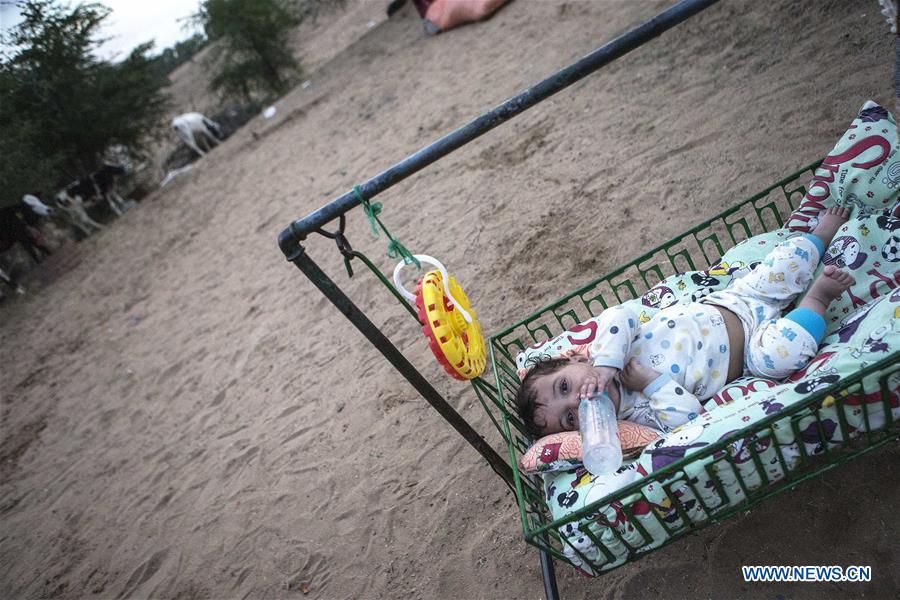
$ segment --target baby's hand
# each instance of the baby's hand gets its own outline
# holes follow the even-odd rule
[[[643,365],[636,358],[631,358],[625,366],[621,373],[620,380],[623,386],[627,389],[634,391],[641,392],[648,385],[657,378],[660,374],[652,369]]]
[[[608,383],[614,377],[618,371],[616,368],[607,366],[593,366],[594,375],[585,378],[579,391],[579,398],[583,399],[593,397],[596,393],[605,391]]]

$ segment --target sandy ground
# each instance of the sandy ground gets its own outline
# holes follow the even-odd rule
[[[310,85],[281,99],[275,120],[251,122],[164,191],[157,192],[103,232],[75,246],[30,280],[34,293],[0,307],[2,420],[0,594],[3,598],[542,598],[536,551],[522,541],[513,497],[487,466],[281,254],[274,241],[282,227],[665,7],[668,1],[516,1],[487,22],[428,39],[410,8],[386,22],[381,2],[357,2],[310,33],[309,52],[318,52]],[[469,293],[488,333],[494,331],[827,152],[865,99],[892,100],[893,42],[873,1],[730,1],[715,7],[383,194],[384,220],[408,248],[442,258]],[[898,448],[891,445],[595,581],[558,565],[560,589],[566,598],[895,597],[898,581]],[[412,320],[370,276],[347,279],[332,241],[310,238],[307,250],[492,444],[500,440],[467,387],[441,374]],[[871,564],[875,580],[867,584],[744,584],[740,564]],[[349,215],[348,238],[387,271],[394,265],[357,208]]]

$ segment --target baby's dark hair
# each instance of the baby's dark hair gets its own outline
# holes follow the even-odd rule
[[[536,407],[540,405],[537,396],[537,391],[534,387],[534,383],[539,377],[554,373],[571,363],[570,358],[555,358],[544,357],[532,361],[534,365],[523,379],[515,399],[517,411],[529,433],[535,438],[541,437],[541,431],[534,421],[534,414]]]

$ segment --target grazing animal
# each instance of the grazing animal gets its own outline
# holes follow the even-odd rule
[[[104,200],[113,212],[120,217],[128,207],[126,202],[118,193],[116,187],[117,177],[128,172],[124,166],[105,164],[85,177],[80,177],[58,192],[54,199],[55,206],[61,211],[70,222],[86,236],[102,228],[100,224],[90,218],[84,208],[85,202],[93,200]]]
[[[4,283],[9,287],[15,290],[16,293],[21,295],[25,293],[25,289],[21,286],[13,276],[1,267],[0,268],[0,280]],[[5,295],[0,290],[0,299],[4,299]]]
[[[22,201],[32,212],[41,217],[49,217],[53,212],[53,208],[44,204],[38,197],[30,194],[25,194],[22,199]]]
[[[84,208],[84,203],[80,191],[83,191],[84,185],[83,179],[58,192],[54,199],[55,205],[71,224],[79,230],[86,236],[88,236],[95,231],[102,229],[101,225],[89,217]]]
[[[117,165],[104,164],[101,168],[94,172],[89,176],[94,185],[96,195],[105,200],[113,212],[120,216],[127,208],[125,200],[118,193],[116,187],[117,176],[124,175],[127,171],[125,167]]]
[[[37,264],[42,261],[42,254],[50,255],[51,251],[45,244],[41,235],[27,225],[24,213],[26,208],[20,203],[0,209],[0,252],[7,250],[19,242]]]
[[[173,119],[171,125],[185,143],[200,155],[205,155],[204,151],[199,147],[198,142],[202,142],[207,152],[222,140],[221,126],[199,113],[193,112],[179,115]]]

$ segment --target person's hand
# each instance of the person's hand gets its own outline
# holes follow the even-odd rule
[[[642,392],[644,388],[657,378],[660,374],[652,369],[643,365],[635,358],[631,358],[622,371],[620,378],[622,385],[627,389],[633,391]]]
[[[606,366],[593,366],[594,375],[585,378],[579,391],[579,399],[589,398],[600,392],[604,392],[608,383],[616,374],[619,370],[617,368]]]

